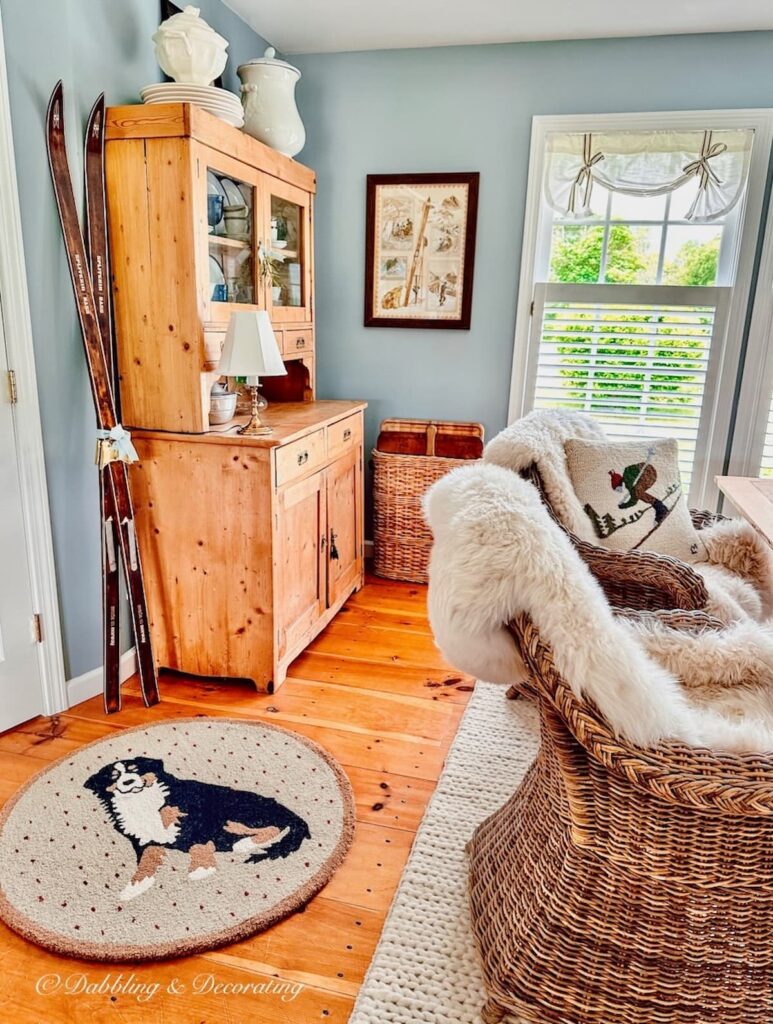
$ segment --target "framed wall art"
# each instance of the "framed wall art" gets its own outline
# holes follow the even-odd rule
[[[365,304],[364,326],[463,329],[470,329],[479,179],[478,172],[465,173],[368,175],[367,182]]]

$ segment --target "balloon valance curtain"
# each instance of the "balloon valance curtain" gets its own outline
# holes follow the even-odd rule
[[[609,190],[633,196],[657,196],[677,190],[693,179],[696,186],[695,196],[686,215],[687,220],[698,223],[715,221],[725,215],[741,198],[746,184],[754,133],[753,129],[707,131],[665,131],[577,133],[549,133],[547,140],[545,198],[550,207],[563,218],[586,219],[591,216],[593,189],[596,183]]]

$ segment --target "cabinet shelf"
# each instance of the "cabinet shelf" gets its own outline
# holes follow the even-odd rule
[[[245,250],[250,247],[250,241],[224,236],[211,234],[208,236],[210,248],[215,248]]]

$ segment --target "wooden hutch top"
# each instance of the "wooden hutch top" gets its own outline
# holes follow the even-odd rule
[[[190,103],[109,107],[106,116],[106,170],[122,421],[129,427],[194,434],[209,432],[209,401],[230,316],[238,310],[268,310],[285,364],[288,376],[263,379],[261,387],[269,402],[311,402],[315,397],[315,336],[313,279],[313,199],[317,184],[314,172]]]
[[[316,174],[312,169],[280,153],[240,130],[232,127],[211,113],[189,103],[173,104],[144,104],[109,107],[106,113],[106,141],[161,138],[190,138],[263,171],[313,194],[316,190]]]

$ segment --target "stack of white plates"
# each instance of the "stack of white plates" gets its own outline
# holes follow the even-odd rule
[[[233,126],[241,128],[244,123],[243,108],[238,96],[226,90],[209,86],[200,86],[182,83],[164,83],[147,86],[140,91],[141,100],[147,104],[180,103],[192,103],[212,113]]]

